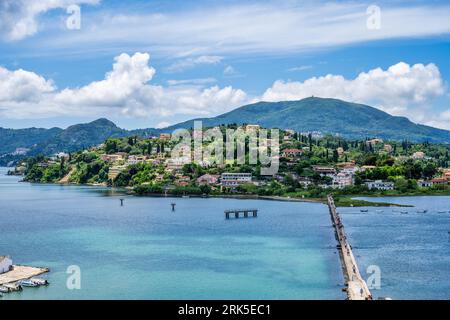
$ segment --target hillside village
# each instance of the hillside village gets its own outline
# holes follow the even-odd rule
[[[186,156],[171,159],[171,152],[174,144],[169,133],[162,133],[158,136],[146,138],[133,137],[109,139],[99,146],[73,153],[60,152],[51,157],[40,156],[28,159],[16,167],[14,174],[24,174],[26,181],[46,183],[68,183],[126,187],[139,194],[209,195],[233,194],[311,198],[321,198],[331,191],[340,194],[399,194],[423,192],[447,192],[450,175],[449,165],[450,161],[448,145],[387,141],[378,138],[350,141],[337,136],[323,136],[317,132],[302,133],[291,130],[283,130],[280,135],[279,147],[280,153],[278,172],[270,177],[260,175],[261,164],[252,165],[248,164],[241,165],[231,162],[215,165],[213,159],[204,159],[196,162]],[[219,127],[224,133],[227,128],[238,129],[237,125],[224,125]],[[258,125],[244,125],[243,130],[259,129]],[[270,138],[267,143],[269,150],[271,143]]]

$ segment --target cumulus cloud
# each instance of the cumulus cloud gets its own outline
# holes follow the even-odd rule
[[[0,66],[0,103],[11,101],[32,102],[36,102],[42,99],[43,95],[50,92],[54,92],[55,88],[53,82],[45,79],[37,74],[20,69],[15,71],[10,71]]]
[[[134,55],[122,54],[116,57],[112,70],[106,74],[103,80],[94,82],[79,88],[66,88],[58,91],[52,82],[34,73],[21,70],[11,71],[0,67],[0,116],[19,118],[34,116],[46,117],[61,115],[100,115],[121,114],[136,117],[184,115],[200,115],[209,116],[228,111],[246,101],[247,97],[244,91],[230,87],[221,88],[217,86],[206,88],[199,86],[171,86],[167,87],[149,84],[156,71],[149,64],[150,57],[148,53],[135,53]]]
[[[401,61],[385,70],[378,68],[359,74],[355,79],[347,79],[340,75],[329,74],[325,76],[311,78],[302,82],[277,80],[263,95],[261,99],[267,101],[296,100],[311,96],[329,97],[376,106],[390,113],[400,115],[407,115],[417,113],[411,108],[418,107],[424,107],[431,100],[445,93],[445,87],[438,67],[432,63],[427,65],[421,64],[410,65]]]
[[[259,97],[249,97],[244,91],[230,86],[222,87],[216,85],[207,87],[214,78],[178,80],[169,81],[169,86],[157,85],[151,83],[156,71],[150,65],[150,55],[146,53],[135,53],[134,55],[122,54],[115,58],[111,71],[105,74],[104,79],[78,88],[58,89],[52,81],[32,72],[20,69],[13,71],[0,67],[0,116],[7,118],[51,117],[64,115],[73,116],[102,116],[123,115],[133,117],[157,118],[160,123],[168,121],[166,117],[187,118],[199,116],[213,116],[226,112],[251,101],[268,101],[297,100],[311,96],[329,97],[372,105],[393,114],[407,116],[415,121],[446,128],[450,127],[446,123],[450,116],[450,111],[446,111],[435,117],[430,117],[430,101],[447,93],[438,67],[432,63],[411,65],[401,62],[386,69],[377,68],[360,74],[353,79],[347,79],[340,75],[327,75],[308,79],[302,82],[278,80]]]
[[[28,0],[2,0],[0,3],[0,37],[9,41],[20,40],[28,36],[35,34],[38,30],[38,16],[50,10],[61,8],[66,8],[71,5],[92,4],[97,4],[100,0]]]

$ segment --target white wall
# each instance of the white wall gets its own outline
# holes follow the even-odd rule
[[[8,258],[6,258],[0,262],[0,274],[3,273],[7,272],[9,271],[11,266],[12,266],[12,260]]]

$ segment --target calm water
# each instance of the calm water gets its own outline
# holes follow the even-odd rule
[[[125,197],[125,207],[120,207],[120,193],[105,188],[47,185],[34,185],[18,182],[18,178],[4,176],[5,169],[0,169],[0,254],[8,254],[19,264],[50,267],[52,272],[47,276],[51,282],[50,287],[25,290],[21,293],[5,295],[3,299],[281,299],[344,299],[341,289],[343,281],[338,257],[334,248],[336,244],[326,206],[320,204],[228,199],[185,199]],[[397,299],[450,299],[450,239],[447,233],[450,228],[450,197],[409,197],[405,198],[376,198],[380,201],[413,204],[415,208],[370,208],[367,214],[355,208],[339,208],[363,276],[368,265],[377,265],[381,270],[381,289],[372,291],[375,297],[388,296]],[[257,219],[224,220],[223,211],[228,208],[255,207],[261,210]],[[68,290],[66,269],[71,265],[78,265],[81,269],[81,290]],[[170,202],[176,202],[176,213],[170,210]],[[422,209],[427,209],[428,213],[417,213]]]
[[[29,288],[20,293],[4,295],[3,299],[259,299],[345,299],[340,290],[343,282],[332,229],[326,206],[319,204],[248,200],[218,199],[185,199],[126,197],[124,207],[120,207],[119,194],[106,189],[89,187],[47,185],[34,185],[18,182],[18,178],[4,176],[5,169],[0,169],[0,254],[10,255],[17,264],[50,267],[52,271],[48,275],[51,285],[45,288]],[[225,221],[223,210],[238,207],[257,207],[260,211],[258,218]],[[78,265],[81,269],[81,290],[68,290],[66,286],[67,276],[66,271],[69,265]],[[176,212],[171,212],[170,202],[176,202]]]
[[[381,289],[372,292],[377,296],[388,296],[394,299],[450,299],[450,237],[447,233],[450,229],[450,197],[443,197],[428,196],[424,197],[399,197],[373,198],[361,198],[368,200],[413,205],[415,208],[369,208],[369,213],[360,213],[359,209],[351,208],[339,209],[346,227],[346,231],[354,250],[361,272],[365,271],[368,266],[377,265],[381,270]],[[422,210],[428,210],[428,213],[418,213]],[[408,214],[403,214],[399,212],[407,210]]]

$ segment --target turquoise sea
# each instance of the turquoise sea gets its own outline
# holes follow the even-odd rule
[[[19,177],[4,176],[6,169],[0,169],[0,255],[10,255],[17,264],[48,267],[52,270],[47,276],[51,284],[47,287],[27,288],[23,292],[5,295],[2,299],[345,299],[341,290],[343,282],[333,233],[326,207],[320,204],[249,200],[226,199],[125,197],[124,206],[120,206],[121,193],[106,188],[18,183]],[[224,210],[231,208],[259,208],[259,216],[255,219],[224,220]],[[80,266],[81,274],[81,290],[69,290],[66,284],[68,277],[67,268],[72,265]],[[176,212],[171,211],[170,202],[176,202]]]
[[[49,287],[29,288],[20,293],[9,294],[0,299],[342,299],[346,296],[341,292],[343,280],[327,207],[321,204],[310,203],[208,198],[160,198],[124,196],[119,190],[97,187],[46,185],[21,183],[18,177],[5,177],[6,169],[0,170],[0,255],[10,255],[17,264],[49,267],[51,271],[47,276],[51,283]],[[415,208],[367,208],[370,212],[364,213],[358,208],[339,208],[363,276],[367,278],[366,269],[373,264],[381,269],[381,289],[372,291],[374,297],[391,297],[395,299],[450,299],[450,197],[400,197],[396,198],[377,198],[376,201],[412,204]],[[231,208],[259,208],[259,216],[255,219],[224,220],[224,210]],[[66,283],[68,278],[67,267],[77,265],[81,271],[81,290],[68,290]],[[176,212],[171,211],[171,202],[176,202]],[[120,206],[119,198],[125,198],[124,207]],[[428,213],[418,213],[425,208]]]

